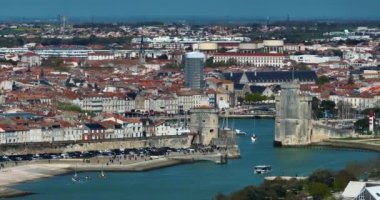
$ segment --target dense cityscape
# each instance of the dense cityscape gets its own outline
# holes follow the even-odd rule
[[[171,23],[157,22],[125,23],[74,23],[66,16],[58,16],[55,22],[5,22],[0,24],[0,170],[6,171],[33,162],[40,163],[40,169],[48,168],[50,163],[61,170],[57,174],[67,173],[66,168],[82,171],[118,171],[142,171],[196,161],[210,161],[226,164],[228,159],[238,159],[241,155],[237,138],[251,135],[234,126],[233,119],[239,119],[274,119],[275,135],[271,134],[274,146],[300,146],[311,145],[362,149],[378,152],[380,148],[379,142],[380,110],[380,24],[375,21],[351,22],[316,21],[267,21],[263,23],[229,24],[216,23],[207,25],[182,22]],[[355,171],[348,169],[337,174],[329,171],[315,172],[310,176],[307,183],[297,175],[291,179],[294,188],[285,188],[285,195],[272,185],[246,189],[241,193],[215,195],[218,199],[274,199],[379,199],[379,165],[374,165],[369,169],[363,169],[368,175],[366,180],[355,177]],[[11,185],[37,177],[10,181],[13,174],[1,175]],[[325,177],[340,180],[339,184],[324,181]],[[279,179],[274,184],[287,185]],[[256,134],[251,139],[255,142]]]

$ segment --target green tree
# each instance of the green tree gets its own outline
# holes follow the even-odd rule
[[[338,56],[342,58],[343,56],[343,52],[340,50],[332,50],[333,56]]]
[[[62,110],[67,111],[82,112],[81,108],[78,106],[74,104],[62,102],[58,102],[58,109]]]
[[[246,93],[245,96],[245,101],[249,102],[250,103],[255,102],[253,103],[257,102],[267,100],[267,97],[262,95],[258,93]]]
[[[328,77],[323,75],[323,76],[318,77],[316,81],[317,86],[318,85],[322,85],[326,83],[329,83],[330,81],[330,79]]]
[[[233,58],[229,58],[231,59],[228,59],[226,63],[228,65],[226,66],[237,65],[237,60]]]
[[[216,65],[214,65],[214,61],[213,57],[209,57],[206,61],[205,65],[208,67],[212,67]]]
[[[317,182],[312,182],[308,184],[307,187],[306,186],[308,192],[312,195],[314,199],[323,199],[329,196],[330,196],[330,189],[326,184]]]
[[[356,180],[355,176],[347,171],[348,170],[340,170],[334,177],[334,182],[333,184],[335,191],[343,191],[349,182],[352,181]]]
[[[223,47],[217,50],[219,51],[217,52],[224,53],[228,50],[224,47]]]
[[[158,56],[158,59],[168,60],[168,56],[165,54],[161,54],[163,55]]]
[[[310,71],[311,69],[304,63],[297,63],[293,66],[294,70],[299,71]]]
[[[350,85],[354,85],[355,84],[352,73],[350,73],[347,84]]]
[[[365,118],[357,120],[354,124],[356,132],[357,131],[363,133],[367,131],[368,131],[369,127],[369,119],[370,118],[366,117]]]
[[[335,102],[328,100],[323,100],[320,105],[320,110],[323,114],[324,112],[335,115]]]
[[[332,172],[328,170],[318,170],[314,172],[309,176],[309,182],[313,182],[322,183],[328,186],[328,187],[332,187],[333,185],[334,180],[334,176]]]
[[[175,69],[181,67],[177,64],[173,63],[168,63],[164,65],[163,68],[171,69]]]

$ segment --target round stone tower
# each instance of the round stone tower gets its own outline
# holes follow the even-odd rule
[[[195,136],[192,141],[192,144],[198,144],[209,145],[214,138],[218,138],[218,129],[219,125],[218,118],[218,110],[214,108],[207,106],[203,106],[201,107],[191,108],[190,129],[191,133],[195,134]]]
[[[300,89],[300,85],[295,82],[288,84],[283,84],[281,87],[281,91],[280,95],[276,99],[276,118],[275,133],[274,146],[283,146],[304,145],[309,144],[311,140],[312,124],[311,97],[307,95],[301,94]]]

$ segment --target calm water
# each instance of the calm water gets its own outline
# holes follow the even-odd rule
[[[185,1],[179,4],[177,0],[140,0],[136,1],[114,0],[33,0],[2,0],[0,8],[0,19],[25,18],[45,18],[56,19],[58,14],[69,17],[69,23],[74,18],[78,18],[90,20],[93,16],[96,21],[103,18],[116,19],[128,19],[134,18],[156,20],[168,18],[174,20],[201,18],[209,19],[212,18],[223,18],[226,23],[230,18],[260,19],[265,19],[268,17],[272,20],[286,20],[288,14],[291,19],[327,19],[379,19],[380,15],[378,11],[380,4],[379,0],[361,0],[359,5],[357,0],[329,0],[307,1],[307,3],[303,0],[289,0],[285,1],[281,0],[236,0],[232,2],[228,0],[199,0]]]
[[[318,168],[324,168],[339,169],[344,167],[347,162],[352,160],[363,161],[370,159],[379,157],[380,153],[350,150],[318,149],[273,149],[272,144],[274,129],[274,120],[270,119],[264,119],[260,120],[256,120],[256,134],[258,137],[257,143],[251,143],[248,135],[239,139],[241,149],[242,159],[230,161],[227,165],[219,165],[206,162],[177,166],[148,172],[136,173],[108,173],[108,179],[104,180],[95,179],[89,182],[80,184],[71,182],[71,175],[60,176],[18,185],[17,188],[37,193],[34,195],[18,198],[17,199],[55,200],[64,199],[76,200],[91,199],[139,199],[143,200],[160,199],[208,200],[213,198],[217,192],[229,193],[242,188],[250,184],[258,184],[262,181],[263,177],[259,175],[254,175],[252,171],[252,166],[260,164],[271,164],[273,167],[273,173],[279,175],[306,175],[314,170]],[[252,133],[253,129],[253,119],[235,120],[235,127],[247,132]],[[98,173],[82,173],[93,177],[97,177]]]

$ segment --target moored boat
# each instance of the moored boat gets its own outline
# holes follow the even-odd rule
[[[99,173],[99,178],[104,179],[106,178],[106,175],[103,170],[102,170],[100,174]]]
[[[235,134],[238,136],[243,136],[247,134],[247,133],[238,129],[235,129]]]
[[[72,181],[75,182],[79,182],[80,180],[80,179],[76,172],[75,173],[72,177]]]
[[[272,169],[272,166],[270,165],[258,165],[254,167],[254,173],[257,174],[263,174],[270,173]]]
[[[256,141],[257,137],[254,133],[251,137],[251,141],[254,142]]]

